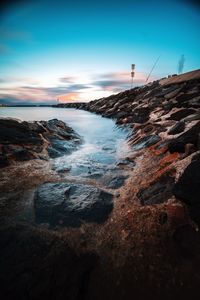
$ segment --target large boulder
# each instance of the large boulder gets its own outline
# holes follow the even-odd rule
[[[38,188],[35,194],[34,202],[35,204],[35,212],[36,222],[41,223],[48,223],[51,227],[55,227],[56,225],[77,227],[81,225],[82,222],[95,222],[100,223],[105,221],[108,217],[113,208],[113,200],[112,202],[113,195],[100,189],[93,186],[78,184],[56,183],[45,183]]]

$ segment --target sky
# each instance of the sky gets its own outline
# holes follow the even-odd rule
[[[160,57],[157,64],[150,77],[149,82],[178,72],[178,63],[183,53],[185,58],[182,68],[184,72],[200,69],[200,40],[198,30],[200,26],[200,3],[196,0],[171,0],[165,1],[151,0],[103,0],[99,1],[85,0],[54,0],[10,0],[0,4],[0,104],[55,104],[57,100],[61,102],[88,101],[107,96],[131,88],[131,81],[130,72],[131,64],[135,64],[134,86],[143,85],[155,61]]]

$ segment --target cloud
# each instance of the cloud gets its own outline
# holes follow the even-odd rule
[[[118,72],[95,74],[92,75],[88,84],[80,83],[73,83],[64,85],[62,84],[49,87],[36,85],[30,81],[30,78],[12,78],[5,80],[4,78],[0,79],[1,87],[0,99],[0,103],[2,103],[2,100],[7,100],[10,104],[12,101],[15,105],[16,102],[21,103],[35,103],[50,104],[55,103],[56,99],[58,99],[63,102],[68,101],[79,101],[82,99],[87,99],[87,101],[99,98],[103,96],[108,96],[115,93],[131,88],[131,83],[130,72],[123,72]],[[142,73],[136,73],[134,80],[134,86],[140,85],[144,84],[145,78],[146,80],[146,75]],[[27,85],[22,85],[22,82],[27,82]],[[5,83],[7,85],[10,83],[9,87],[6,87]],[[14,84],[19,85],[14,88]],[[13,83],[9,80],[14,79]],[[69,77],[62,77],[65,78],[69,79]]]
[[[78,100],[79,100],[80,93],[74,92],[73,93],[69,93],[66,95],[61,95],[58,97],[59,101],[64,102],[71,101],[69,102],[74,102]]]
[[[70,83],[75,82],[77,78],[74,76],[65,76],[67,77],[63,77],[59,78],[59,81],[62,83]]]
[[[21,103],[47,103],[45,104],[51,103],[55,103],[56,99],[67,100],[71,100],[77,98],[79,94],[78,90],[85,89],[87,88],[83,85],[82,85],[76,84],[78,85],[72,85],[68,87],[54,86],[56,87],[40,87],[28,86],[24,86],[13,88],[7,88],[1,89],[0,98],[0,103],[2,104],[6,104],[14,103],[12,104]]]
[[[94,80],[95,79],[91,84],[105,90],[110,91],[117,92],[131,88],[131,81],[130,72],[125,72],[121,71],[123,72],[118,72],[106,73],[92,76]],[[142,73],[136,73],[134,80],[134,86],[144,84],[145,79],[146,75]]]

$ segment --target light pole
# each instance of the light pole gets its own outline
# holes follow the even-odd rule
[[[133,79],[135,74],[134,69],[135,71],[135,64],[131,64],[131,90],[133,87]]]

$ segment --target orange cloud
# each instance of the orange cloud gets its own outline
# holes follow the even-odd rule
[[[59,101],[62,102],[74,102],[78,101],[80,97],[80,93],[74,92],[70,93],[69,93],[65,95],[62,95],[58,96]]]

